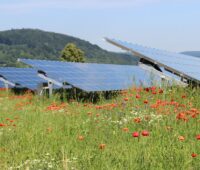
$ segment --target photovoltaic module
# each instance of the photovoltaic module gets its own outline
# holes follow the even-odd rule
[[[63,84],[67,84],[72,86],[83,90],[88,92],[93,91],[104,91],[121,90],[130,88],[134,86],[139,86],[148,87],[156,84],[160,86],[162,77],[158,74],[149,71],[138,66],[119,65],[107,64],[82,63],[67,62],[55,61],[41,60],[23,59],[19,59],[19,61],[29,65],[38,70],[42,71],[46,77],[54,80]]]
[[[6,67],[1,67],[0,70],[0,76],[4,79],[14,84],[14,86],[23,87],[29,88],[29,89],[33,90],[37,89],[38,85],[41,83],[46,82],[46,81],[39,77],[38,78],[37,71],[38,70],[31,68],[24,68]],[[3,84],[2,81],[1,83]],[[3,86],[4,88],[4,85]]]
[[[195,57],[178,53],[175,53],[148,47],[143,46],[126,42],[118,40],[105,38],[107,39],[105,40],[112,44],[125,50],[130,52],[135,55],[146,60],[162,67],[166,70],[189,80],[194,81],[198,83],[200,83],[200,58]]]

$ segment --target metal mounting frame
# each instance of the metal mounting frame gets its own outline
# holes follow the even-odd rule
[[[9,87],[10,84],[11,86],[15,87],[15,84],[7,80],[3,77],[1,75],[0,80],[1,81],[4,83],[6,89],[10,88]]]
[[[145,64],[139,62],[138,66],[145,70],[146,70],[153,73],[157,75],[163,80],[168,81],[168,82],[172,80],[176,83],[175,84],[185,87],[189,85],[188,84],[183,82],[184,81],[178,80],[168,75],[164,74],[164,73],[159,71],[152,67]]]
[[[53,92],[53,84],[54,84],[62,88],[67,89],[72,88],[72,86],[70,85],[62,85],[64,84],[53,79],[48,77],[45,75],[41,73],[38,73],[38,76],[43,79],[47,81],[48,82],[49,96],[51,96]]]

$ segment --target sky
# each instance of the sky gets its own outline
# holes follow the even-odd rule
[[[200,51],[200,0],[0,0],[0,31],[19,28],[35,28],[69,35],[86,40],[103,48],[110,51],[121,51],[117,48],[102,39],[106,37],[118,39],[143,45],[175,52],[188,51]]]

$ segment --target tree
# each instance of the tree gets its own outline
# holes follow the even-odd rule
[[[61,52],[61,59],[65,61],[74,62],[85,62],[85,56],[84,52],[80,49],[74,44],[72,43],[68,43]]]

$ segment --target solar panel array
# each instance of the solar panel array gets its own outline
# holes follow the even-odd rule
[[[64,62],[56,61],[34,60],[28,59],[20,59],[20,61],[29,65],[30,65],[36,69],[44,71],[46,76],[59,82],[63,83],[67,83],[75,87],[83,90],[88,92],[91,91],[103,91],[118,90],[127,89],[133,86],[133,85],[138,86],[152,86],[156,82],[160,84],[161,79],[158,75],[150,73],[150,72],[143,69],[137,66],[131,66],[107,64],[80,63]]]
[[[133,86],[141,86],[148,87],[154,85],[160,85],[163,78],[163,75],[150,69],[146,69],[142,67],[138,66],[117,65],[109,64],[103,64],[81,63],[64,62],[56,61],[38,60],[24,59],[20,59],[20,61],[29,65],[35,68],[14,68],[12,67],[0,68],[0,76],[12,83],[18,87],[26,87],[33,90],[37,89],[39,84],[47,82],[47,79],[43,79],[38,76],[38,71],[43,72],[45,77],[60,83],[60,87],[65,87],[66,84],[70,85],[88,92],[93,91],[107,91],[127,89]],[[174,83],[174,79],[168,76],[169,83]],[[1,83],[0,83],[0,88],[5,86]],[[58,88],[56,85],[54,88]]]
[[[40,83],[46,82],[46,81],[39,77],[38,78],[37,71],[38,70],[31,68],[21,68],[7,67],[3,67],[1,68],[0,69],[0,75],[4,77],[7,80],[11,82],[20,87],[25,87],[33,90],[37,89],[37,88]]]
[[[153,48],[146,47],[139,45],[126,42],[118,40],[105,38],[107,41],[121,48],[131,52],[135,54],[139,57],[143,58],[167,69],[183,77],[196,82],[200,83],[200,58],[195,57],[178,53],[174,53],[162,50],[160,50]]]

